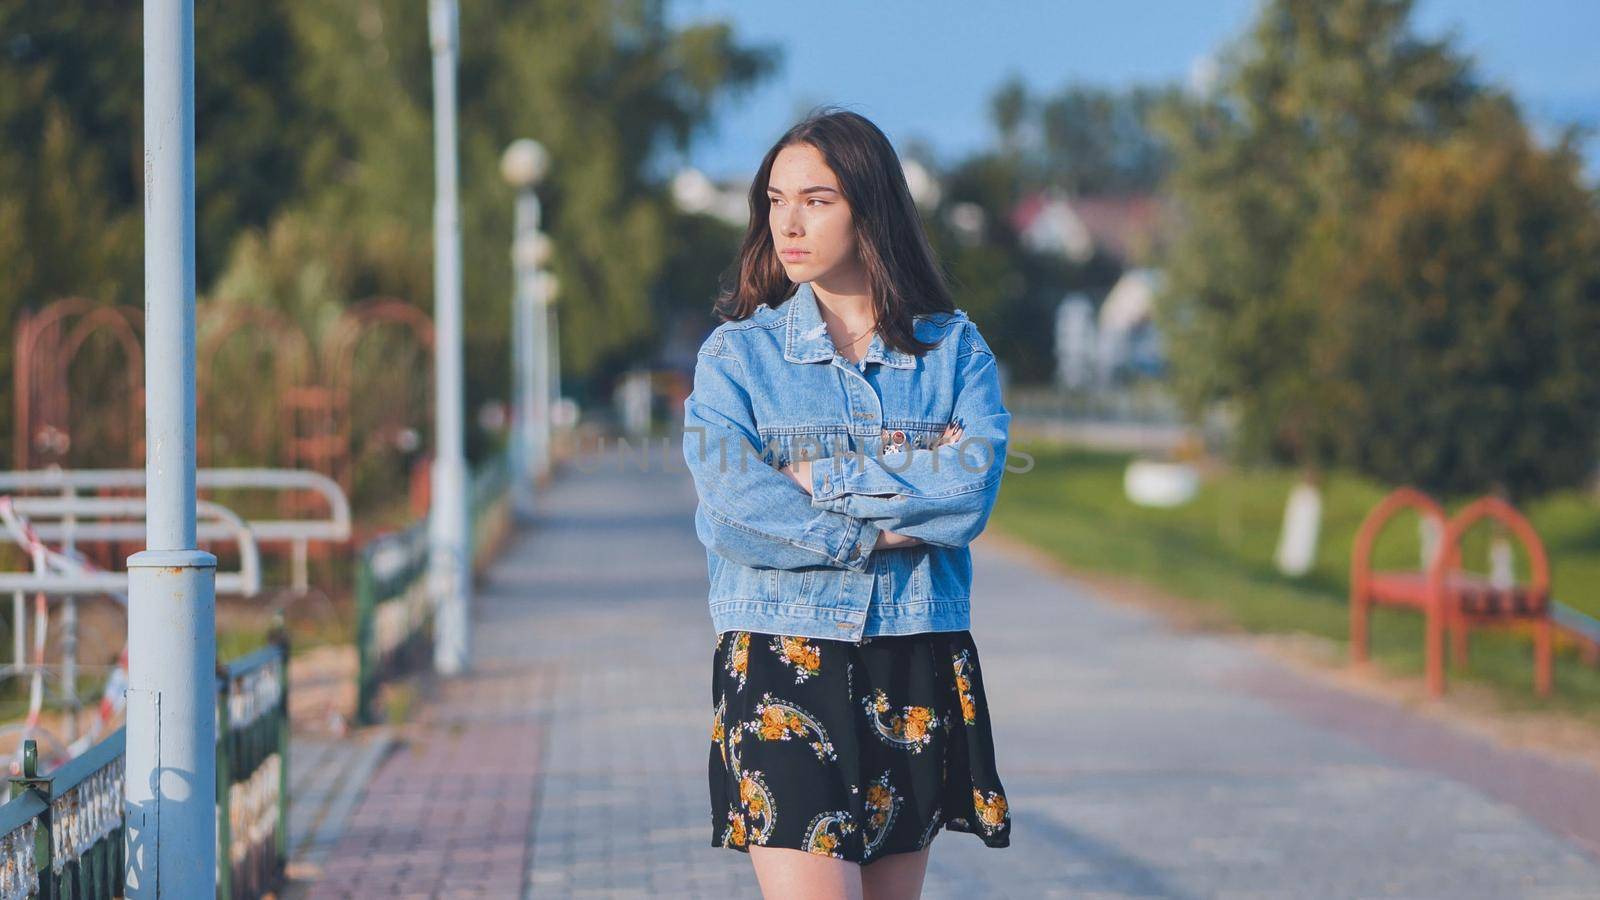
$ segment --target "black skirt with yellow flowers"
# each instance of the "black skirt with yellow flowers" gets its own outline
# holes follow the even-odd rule
[[[968,630],[866,638],[858,642],[735,631],[721,632],[715,647],[709,768],[713,845],[747,852],[750,845],[792,848],[866,864],[887,854],[922,850],[941,827],[976,835],[989,847],[1009,846],[1010,814],[994,760],[993,741],[976,647]]]

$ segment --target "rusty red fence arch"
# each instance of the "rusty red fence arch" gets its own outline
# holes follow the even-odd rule
[[[268,381],[281,438],[275,459],[262,458],[259,463],[309,469],[331,476],[349,493],[356,463],[397,443],[394,436],[408,429],[424,435],[431,411],[433,326],[428,313],[398,297],[369,297],[344,310],[320,342],[314,343],[299,326],[274,308],[206,303],[199,308],[197,363],[201,410],[200,449],[203,460],[213,448],[205,426],[204,405],[215,402],[214,364],[230,343],[246,338],[271,346],[273,372]],[[14,466],[19,469],[73,464],[74,428],[71,375],[80,355],[93,339],[104,336],[116,343],[123,357],[123,396],[109,403],[121,412],[111,431],[120,445],[113,452],[126,466],[143,463],[143,313],[138,308],[102,304],[83,297],[67,297],[19,317],[14,364],[15,413]],[[351,435],[352,401],[362,374],[356,371],[356,357],[363,343],[378,334],[397,332],[428,359],[429,369],[419,391],[425,401],[415,409],[387,407],[377,411],[381,425],[373,435]],[[408,369],[384,372],[385,377],[421,375]],[[411,475],[411,486],[426,482]]]
[[[69,463],[73,447],[72,435],[73,401],[70,389],[70,375],[74,361],[90,339],[100,334],[107,334],[119,345],[124,357],[123,402],[114,404],[123,414],[113,421],[114,434],[126,440],[122,460],[131,465],[142,464],[144,359],[141,339],[143,316],[136,308],[107,306],[82,297],[71,297],[56,301],[35,313],[24,312],[19,318],[14,357],[14,456],[17,469]]]

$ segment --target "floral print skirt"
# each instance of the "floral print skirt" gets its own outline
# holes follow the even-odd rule
[[[709,778],[713,845],[747,852],[750,845],[785,847],[865,863],[889,854],[921,850],[941,828],[974,834],[990,847],[1009,846],[1011,814],[995,765],[992,735],[976,647],[968,630],[866,638],[859,642],[736,631],[720,633],[714,653]]]

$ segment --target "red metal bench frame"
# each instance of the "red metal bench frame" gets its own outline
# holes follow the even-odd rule
[[[1467,664],[1468,634],[1473,627],[1519,629],[1531,626],[1534,638],[1536,691],[1543,697],[1551,692],[1553,624],[1551,617],[1549,566],[1544,546],[1530,523],[1510,505],[1492,496],[1478,499],[1447,520],[1442,506],[1425,494],[1412,488],[1399,488],[1383,499],[1360,524],[1352,554],[1350,628],[1352,662],[1361,663],[1368,659],[1370,608],[1375,604],[1420,608],[1426,619],[1425,651],[1427,692],[1434,697],[1444,694],[1444,635],[1450,633],[1454,666],[1464,669]],[[1529,556],[1530,582],[1505,588],[1493,586],[1486,578],[1460,570],[1461,539],[1471,528],[1486,520],[1498,521],[1511,531]],[[1371,566],[1372,546],[1392,517],[1410,508],[1441,526],[1439,542],[1430,565],[1424,570],[1374,571]]]

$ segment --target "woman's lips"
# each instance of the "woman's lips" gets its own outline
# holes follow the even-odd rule
[[[809,255],[809,251],[789,249],[780,252],[780,255],[783,259],[792,261],[797,260]]]

